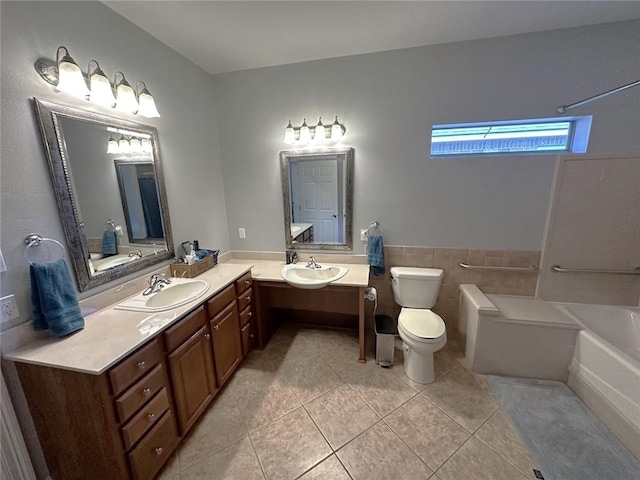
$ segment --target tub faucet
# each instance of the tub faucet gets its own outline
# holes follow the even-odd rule
[[[141,250],[139,249],[136,250],[128,254],[128,257],[137,257],[142,258],[143,256],[143,254]]]
[[[321,265],[317,264],[314,256],[310,256],[308,263],[306,264],[306,268],[314,268],[318,269],[321,268]]]
[[[166,285],[171,283],[170,279],[163,278],[157,274],[152,274],[148,282],[149,287],[143,292],[143,295],[149,295],[158,291]]]

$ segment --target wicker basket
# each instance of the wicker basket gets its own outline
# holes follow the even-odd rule
[[[214,256],[208,256],[192,264],[181,264],[175,263],[170,265],[170,268],[172,276],[183,278],[193,278],[210,269],[214,266]]]

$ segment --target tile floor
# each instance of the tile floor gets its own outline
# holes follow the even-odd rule
[[[161,480],[222,479],[327,479],[331,480],[350,479],[513,480],[534,479],[532,460],[517,433],[493,396],[482,376],[471,373],[458,361],[463,355],[452,340],[435,358],[436,381],[426,386],[414,383],[404,375],[400,340],[396,342],[395,367],[382,369],[371,358],[365,365],[357,362],[358,345],[356,336],[343,332],[283,326],[274,336],[264,351],[252,351],[160,475]]]

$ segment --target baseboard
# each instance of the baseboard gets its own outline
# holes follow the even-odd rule
[[[569,367],[569,376],[567,384],[574,392],[605,424],[632,453],[640,460],[640,430],[606,398],[586,379],[577,372],[571,367]]]

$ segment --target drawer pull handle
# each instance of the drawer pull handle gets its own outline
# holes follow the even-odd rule
[[[252,339],[255,337],[254,334],[250,334],[249,337]]]
[[[162,454],[163,452],[163,448],[161,447],[156,447],[154,451],[157,456],[163,455]]]
[[[250,296],[246,296],[245,298],[247,302],[250,302],[251,301],[251,297]]]
[[[207,332],[204,336],[207,340],[211,338],[211,335],[208,333]]]
[[[247,315],[249,318],[253,316],[252,312],[248,312]]]
[[[153,421],[155,417],[155,414],[153,413],[149,413],[147,417],[149,421]]]
[[[146,364],[145,361],[141,361],[137,363],[138,368],[140,369],[144,369],[146,368]]]
[[[218,330],[219,328],[219,324],[218,326],[217,324],[213,326],[214,330]]]
[[[244,282],[246,286],[249,286],[251,283],[252,282],[248,280],[244,280],[246,281]]]
[[[147,388],[145,388],[142,393],[147,397],[151,395],[151,389]]]

